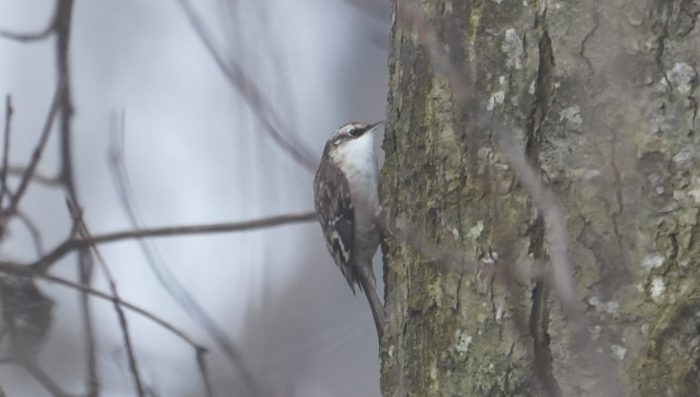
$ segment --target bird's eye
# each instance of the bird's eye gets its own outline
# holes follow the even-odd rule
[[[367,129],[356,127],[349,131],[350,136],[354,137],[358,137],[362,135],[366,130]]]

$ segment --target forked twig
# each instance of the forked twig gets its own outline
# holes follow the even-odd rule
[[[2,168],[0,171],[0,209],[3,204],[5,194],[7,190],[7,171],[9,159],[9,153],[11,129],[11,122],[13,111],[10,94],[6,96],[5,118],[4,141],[2,159]]]
[[[72,125],[74,110],[72,101],[71,84],[71,74],[69,58],[69,48],[71,40],[74,0],[58,0],[55,4],[55,12],[53,20],[53,28],[55,32],[55,50],[56,70],[64,88],[60,93],[59,126],[59,138],[60,170],[59,177],[61,185],[65,188],[69,200],[77,206],[79,202],[73,170],[72,141]],[[89,295],[83,293],[80,300],[83,328],[85,333],[86,373],[86,380],[88,397],[97,397],[100,392],[100,384],[97,355],[97,341],[95,335],[92,309],[89,303]],[[77,270],[80,282],[87,286],[91,285],[94,265],[93,259],[88,250],[84,249],[78,252]]]
[[[120,303],[121,301],[115,281],[105,261],[90,236],[90,234],[82,218],[82,209],[78,208],[76,204],[67,199],[68,207],[72,218],[75,224],[77,233],[88,243],[96,258],[98,263],[101,267],[108,282],[109,287],[112,294],[114,307],[117,314],[127,354],[129,366],[131,371],[137,393],[139,397],[145,397],[143,385],[139,371],[137,361],[134,353],[127,321],[125,314]]]
[[[15,214],[19,204],[27,188],[42,155],[52,128],[55,117],[62,105],[63,92],[66,88],[66,83],[65,79],[61,77],[55,93],[38,142],[34,149],[29,163],[21,179],[16,192],[11,199],[10,203],[7,208],[3,210],[0,216],[6,219]]]

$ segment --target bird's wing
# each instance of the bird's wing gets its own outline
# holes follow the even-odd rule
[[[324,162],[323,169],[318,170],[314,183],[316,211],[324,233],[328,250],[334,258],[335,262],[345,277],[354,294],[355,292],[354,286],[357,281],[356,269],[352,262],[352,249],[354,245],[354,231],[355,213],[352,202],[349,184],[341,170],[330,162]],[[321,179],[319,175],[325,175]]]

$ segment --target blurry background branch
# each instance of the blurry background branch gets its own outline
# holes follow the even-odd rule
[[[8,219],[15,215],[20,202],[34,174],[34,172],[41,158],[50,134],[55,117],[60,109],[64,90],[66,90],[65,82],[62,78],[58,84],[56,91],[42,130],[39,141],[35,147],[28,165],[24,171],[17,188],[11,198],[10,203],[7,207],[2,210],[0,217]],[[9,129],[7,135],[9,136]]]
[[[10,139],[11,129],[11,121],[13,112],[10,95],[6,95],[5,118],[4,139],[2,157],[2,168],[0,171],[0,206],[1,208],[4,202],[4,197],[7,190],[7,179],[9,156]]]
[[[265,131],[287,154],[311,173],[315,172],[319,160],[312,156],[310,150],[301,144],[290,131],[284,131],[280,129],[281,120],[277,115],[270,101],[264,95],[253,79],[247,74],[242,66],[236,61],[226,61],[217,48],[212,37],[208,32],[204,23],[188,0],[177,0],[187,17],[196,34],[205,46],[210,55],[227,79],[250,107],[253,112],[263,126]]]
[[[186,384],[184,393],[213,395],[216,390],[265,397],[273,387],[308,397],[312,384],[348,382],[347,371],[323,364],[343,356],[343,368],[362,363],[361,377],[351,390],[371,391],[378,389],[374,345],[366,348],[363,312],[325,280],[324,268],[316,267],[316,252],[326,250],[308,225],[316,219],[312,211],[295,212],[308,206],[308,176],[314,171],[319,145],[313,150],[302,143],[322,141],[320,137],[348,118],[378,120],[384,110],[384,54],[369,46],[364,59],[374,61],[366,71],[350,70],[356,77],[335,78],[335,68],[317,62],[303,79],[289,65],[308,67],[295,58],[286,59],[272,30],[266,31],[265,44],[250,31],[249,21],[277,8],[254,1],[244,5],[226,0],[215,2],[237,11],[242,22],[232,41],[255,37],[250,48],[256,51],[231,51],[227,56],[224,42],[216,44],[210,18],[200,17],[189,2],[157,12],[161,25],[148,16],[147,30],[173,24],[182,34],[170,32],[147,44],[150,51],[162,51],[137,62],[127,50],[140,51],[141,39],[103,46],[100,40],[112,40],[108,33],[125,28],[138,32],[132,25],[112,22],[91,37],[90,24],[106,10],[124,9],[127,15],[147,15],[148,5],[125,6],[117,1],[96,9],[90,2],[56,0],[48,23],[35,31],[22,25],[0,31],[0,37],[31,45],[4,44],[0,51],[17,51],[8,57],[13,97],[5,102],[4,157],[0,174],[3,183],[0,209],[3,231],[0,276],[14,280],[1,300],[3,314],[10,313],[15,324],[33,309],[26,304],[11,306],[5,297],[31,290],[46,292],[26,335],[35,335],[34,343],[25,343],[42,352],[41,366],[17,366],[0,377],[6,391],[25,387],[36,392],[32,376],[51,395],[98,396],[135,389],[152,396],[151,380],[181,375],[164,386],[172,390]],[[144,196],[144,217],[138,217],[138,197],[162,186],[174,175],[189,177],[171,163],[172,171],[153,175],[155,161],[173,149],[191,132],[148,126],[144,134],[143,113],[134,117],[138,139],[129,164],[139,171],[132,190],[122,147],[110,153],[110,168],[100,167],[102,158],[92,158],[107,141],[100,106],[125,103],[133,113],[148,112],[147,120],[158,120],[154,107],[167,112],[167,100],[141,104],[142,95],[132,96],[121,79],[130,73],[124,65],[137,65],[140,89],[167,95],[183,87],[170,84],[167,89],[146,86],[159,79],[140,74],[150,73],[148,63],[170,51],[168,39],[178,36],[176,56],[199,54],[196,39],[201,41],[236,94],[223,98],[208,94],[221,108],[227,107],[225,124],[210,123],[216,109],[201,112],[196,132],[209,134],[204,142],[225,134],[235,136],[233,151],[220,158],[205,176],[216,181],[216,195],[204,204],[199,198],[197,215],[184,221],[185,211],[168,212],[154,224],[178,226],[147,226],[188,194],[198,193],[201,184],[174,194]],[[311,11],[320,23],[292,24],[308,28],[317,41],[330,41],[324,26],[330,16],[356,31],[382,37],[385,27],[341,1]],[[212,235],[216,233],[265,230],[276,226],[308,224],[295,229],[251,234],[220,244],[227,238],[187,239],[181,245],[217,245],[224,256],[213,261],[209,257],[214,250],[201,251],[201,258],[172,257],[179,248],[164,250],[160,259],[156,248],[181,244],[160,240],[157,245],[148,239],[168,236]],[[300,98],[324,105],[324,114],[301,113],[294,88],[310,77],[315,86],[312,98]],[[319,88],[347,82],[354,87],[346,88],[349,100],[356,97],[352,92],[363,90],[360,105],[349,106],[320,95]],[[85,210],[85,219],[67,224],[66,213],[56,209],[66,199]],[[108,260],[115,280],[93,271],[93,246]],[[139,262],[126,258],[139,245],[163,287],[155,283]],[[268,78],[252,59],[265,51],[277,77],[271,90]],[[145,167],[140,150],[158,133],[169,137],[150,154]],[[335,21],[332,32],[346,44],[368,45],[365,36],[350,40]],[[2,349],[16,344],[18,334],[0,324]],[[29,21],[42,14],[37,6],[15,7],[28,10],[27,19],[12,13],[12,19],[0,22]],[[313,52],[331,48],[343,58],[354,59],[354,49],[341,46],[315,46]],[[188,90],[210,79],[219,89],[221,81],[214,76],[182,79]],[[179,158],[193,161],[187,171],[198,171],[204,167],[195,150]],[[168,331],[188,342],[196,354],[189,355],[189,347],[170,344]],[[204,388],[189,379],[196,371],[181,370],[196,361]],[[140,314],[134,318],[120,313],[115,322],[111,306]],[[196,36],[183,29],[179,12],[183,10]],[[313,127],[302,132],[290,126],[294,118]],[[163,292],[170,293],[189,318],[177,317],[180,313]],[[102,186],[112,171],[117,194]],[[50,56],[24,66],[24,53],[35,51],[30,58]],[[156,323],[144,336],[142,316]],[[100,245],[124,240],[138,243],[105,247]],[[289,158],[303,167],[278,167]],[[77,276],[69,273],[68,261],[77,262]],[[128,223],[119,214],[116,197],[128,216]],[[71,306],[74,289],[80,295],[79,306]],[[105,352],[114,352],[117,375]],[[312,35],[293,42],[307,47]],[[242,131],[256,132],[260,138],[248,139]],[[104,74],[104,88],[95,83],[95,77]],[[311,376],[311,368],[333,376]],[[108,290],[119,281],[119,296]],[[187,63],[178,62],[160,77]],[[80,233],[81,223],[95,233]],[[173,274],[168,272],[166,258],[173,262]],[[207,223],[190,224],[191,219],[207,219]],[[54,58],[56,74],[46,66]],[[250,168],[241,177],[235,167]],[[232,197],[224,208],[219,197]],[[197,67],[206,68],[212,62],[205,59]],[[167,115],[179,125],[181,115]],[[197,99],[188,92],[181,102]],[[73,94],[79,106],[74,118]],[[153,197],[164,204],[153,209]],[[46,98],[49,86],[56,98]],[[231,223],[216,220],[250,219]],[[150,337],[164,332],[169,338]],[[241,376],[232,377],[230,366]],[[184,283],[171,282],[178,275]],[[200,303],[195,298],[216,300]]]
[[[172,273],[168,266],[155,248],[142,238],[147,237],[167,236],[170,232],[174,235],[208,233],[242,231],[275,226],[315,219],[312,212],[299,215],[291,214],[249,222],[225,225],[203,225],[181,228],[151,229],[151,233],[145,235],[128,237],[139,239],[139,246],[145,257],[148,265],[162,287],[170,295],[192,320],[201,325],[237,372],[249,392],[254,396],[264,395],[261,388],[239,351],[222,328],[206,311]],[[113,114],[110,123],[110,144],[108,157],[112,180],[118,195],[119,201],[133,228],[139,233],[149,230],[142,226],[142,222],[132,201],[133,191],[125,161],[124,144],[126,129],[124,111],[119,115]],[[211,387],[205,372],[206,364],[203,356],[197,354],[197,361],[201,368],[207,393],[211,393]]]
[[[40,367],[34,362],[13,357],[0,357],[0,365],[17,365],[25,370],[52,395],[56,397],[76,397],[79,395],[69,394],[66,392]],[[1,389],[0,390],[0,396],[4,396]]]
[[[124,342],[125,349],[127,353],[129,367],[132,374],[136,393],[140,397],[144,397],[144,388],[136,357],[134,351],[127,320],[120,302],[121,300],[116,283],[112,274],[103,258],[92,239],[88,230],[82,219],[82,209],[68,199],[67,204],[74,223],[74,229],[78,235],[88,243],[107,280],[113,300],[113,305],[117,315]]]
[[[70,252],[88,247],[92,244],[101,244],[132,239],[140,239],[154,237],[168,237],[203,234],[239,232],[286,225],[291,224],[312,222],[316,220],[315,212],[309,211],[296,214],[288,214],[240,222],[235,222],[166,227],[139,229],[121,231],[94,236],[91,241],[78,237],[70,237],[50,252],[28,265],[37,271],[44,272],[53,264]]]
[[[49,186],[61,186],[60,182],[60,178],[57,176],[49,176],[41,173],[36,170],[35,169],[30,178],[35,182]],[[22,177],[27,172],[25,167],[14,165],[8,165],[6,169],[7,176]]]
[[[0,206],[7,194],[10,203],[0,212],[5,227],[13,216],[17,216],[31,234],[39,259],[28,267],[11,261],[1,261],[0,271],[31,278],[38,277],[73,288],[80,292],[86,341],[87,365],[87,396],[100,395],[100,386],[94,330],[89,297],[96,296],[112,301],[117,312],[132,375],[137,393],[142,396],[147,389],[142,382],[122,306],[135,310],[172,330],[183,337],[195,348],[197,364],[201,372],[206,394],[211,396],[212,392],[206,371],[204,353],[207,349],[194,343],[173,327],[147,312],[123,301],[117,294],[115,281],[104,263],[103,268],[112,292],[112,297],[90,288],[93,272],[93,261],[88,249],[102,243],[127,239],[140,239],[150,237],[245,231],[287,224],[312,221],[314,217],[311,212],[278,216],[245,222],[129,230],[95,237],[90,236],[78,210],[80,206],[73,171],[71,134],[73,110],[70,83],[69,51],[73,6],[73,0],[58,0],[51,21],[44,31],[28,34],[0,31],[1,37],[22,42],[36,41],[56,34],[56,66],[58,73],[57,87],[38,142],[26,167],[9,166],[12,106],[9,94],[6,99],[3,158],[0,173]],[[72,206],[73,230],[64,242],[48,254],[44,254],[41,233],[28,215],[18,209],[31,182],[41,183],[47,186],[64,188]],[[268,118],[273,115],[271,105],[263,99],[250,79],[244,75],[240,66],[236,65],[234,72],[227,75],[265,122],[267,129],[279,143],[297,159],[310,166],[311,160],[285,141]],[[252,395],[261,395],[251,374],[226,336],[187,293],[180,289],[188,308],[199,308],[194,319],[201,322],[210,331],[220,347],[239,370]],[[55,178],[39,175],[36,171],[56,119],[59,120],[59,140],[61,159],[59,176]],[[45,274],[48,267],[72,251],[79,251],[78,262],[80,285]],[[22,366],[54,395],[66,395],[32,363]],[[7,184],[7,175],[18,175],[20,180],[15,192],[11,192]],[[120,154],[113,151],[114,169],[123,171],[120,175],[126,178],[125,169],[118,164]],[[223,63],[219,62],[225,72],[230,72]],[[215,57],[217,52],[208,46]]]
[[[158,315],[125,300],[116,298],[108,294],[59,277],[32,271],[25,266],[7,263],[0,263],[0,271],[20,278],[29,279],[37,279],[79,291],[113,303],[118,304],[152,321],[172,333],[197,350],[207,351],[206,347],[197,342],[183,331],[159,317]]]
[[[54,15],[50,17],[49,21],[46,23],[46,27],[37,32],[14,32],[2,29],[0,29],[0,38],[12,40],[25,43],[43,40],[47,38],[56,31],[57,17],[58,16],[59,4],[54,7]],[[66,0],[54,0],[58,3]]]

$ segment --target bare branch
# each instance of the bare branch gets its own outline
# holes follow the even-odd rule
[[[42,369],[34,362],[17,357],[0,357],[0,364],[12,364],[23,368],[54,397],[71,397],[73,396],[67,393]],[[1,392],[0,396],[4,396]]]
[[[280,226],[291,224],[311,222],[316,220],[315,212],[311,211],[305,212],[293,213],[240,222],[219,223],[185,226],[160,227],[116,232],[95,236],[94,241],[98,244],[112,242],[127,239],[136,239],[152,237],[163,237],[189,235],[236,232]]]
[[[154,247],[150,246],[148,241],[141,239],[139,245],[145,257],[150,268],[163,288],[175,301],[193,321],[200,324],[215,343],[235,370],[239,372],[242,381],[252,395],[261,396],[260,388],[239,351],[227,334],[195,299],[171,272]],[[119,116],[115,115],[111,118],[110,129],[109,164],[113,182],[120,202],[134,228],[141,229],[141,223],[131,200],[132,190],[124,158],[124,150],[125,116],[123,111]],[[206,392],[211,392],[206,375],[205,357],[198,351],[197,356],[199,368],[205,383]]]
[[[41,235],[39,230],[30,217],[19,209],[16,213],[18,218],[25,226],[28,230],[31,236],[36,250],[39,257],[43,256],[45,252]]]
[[[5,193],[7,189],[7,172],[9,157],[10,138],[11,130],[11,120],[13,112],[10,95],[7,95],[6,98],[4,139],[2,159],[2,168],[0,171],[0,207],[2,206]]]
[[[246,101],[255,115],[262,124],[266,132],[283,150],[308,171],[314,173],[318,162],[309,154],[309,150],[302,148],[299,142],[290,143],[287,137],[292,136],[288,132],[284,134],[278,129],[270,118],[275,117],[272,106],[269,101],[246,73],[240,64],[233,62],[228,63],[216,48],[211,36],[206,30],[205,25],[202,20],[188,0],[177,0],[188,18],[191,25],[219,68],[236,90]]]
[[[106,277],[111,292],[114,299],[113,302],[120,326],[128,359],[129,366],[131,371],[137,393],[140,397],[144,397],[144,389],[133,348],[125,314],[119,302],[121,301],[115,281],[105,261],[91,238],[90,234],[82,218],[82,210],[69,200],[67,202],[72,218],[76,225],[76,229],[83,239],[89,243],[92,250]]]
[[[15,214],[20,201],[26,190],[44,150],[56,115],[60,107],[64,91],[66,87],[66,82],[62,77],[55,92],[54,97],[44,124],[42,132],[39,141],[35,147],[30,161],[23,175],[16,192],[12,198],[8,208],[2,211],[1,216],[7,218]]]
[[[56,18],[55,13],[50,19],[45,28],[41,31],[24,33],[15,32],[7,31],[9,30],[0,29],[0,38],[4,38],[6,39],[24,43],[40,41],[49,37],[55,30]],[[59,2],[63,0],[58,0]]]
[[[30,278],[34,278],[64,286],[113,303],[117,302],[121,306],[150,320],[166,329],[194,348],[207,351],[205,347],[195,341],[184,332],[153,313],[136,305],[122,299],[118,300],[112,296],[108,294],[59,277],[40,273],[33,271],[25,266],[3,262],[0,265],[0,272],[2,272],[18,276]]]
[[[73,171],[72,144],[72,125],[73,107],[71,95],[69,53],[74,0],[59,0],[56,4],[55,14],[53,26],[56,34],[55,51],[57,75],[61,77],[64,88],[60,93],[59,100],[59,137],[61,166],[60,171],[60,180],[68,194],[68,200],[78,205],[78,200]],[[83,293],[80,300],[85,338],[87,360],[86,375],[87,392],[89,397],[98,397],[100,390],[99,374],[97,368],[97,352],[93,318],[88,293]],[[83,249],[79,251],[77,267],[80,281],[83,285],[87,286],[91,285],[94,265],[88,250]]]
[[[30,265],[34,270],[44,271],[51,265],[73,250],[89,247],[90,243],[101,244],[125,240],[158,237],[166,237],[190,235],[220,233],[228,233],[245,231],[315,221],[316,217],[314,212],[295,213],[275,216],[246,221],[183,226],[161,227],[122,231],[93,236],[90,242],[80,238],[71,237],[46,255]]]
[[[213,390],[209,379],[207,366],[206,363],[205,355],[208,351],[201,349],[196,349],[195,354],[196,352],[196,360],[205,389],[205,397],[213,397]]]
[[[53,395],[59,397],[70,396],[62,390],[53,380],[50,376],[34,363],[23,363],[22,366],[40,383]]]
[[[51,176],[43,174],[35,169],[33,173],[30,177],[31,181],[43,184],[49,186],[63,186],[59,176]],[[6,172],[7,176],[13,176],[22,177],[26,172],[28,168],[20,166],[14,165],[8,165],[7,167],[0,169],[0,172]]]
[[[29,33],[20,33],[3,30],[0,30],[0,37],[7,39],[16,41],[21,42],[29,42],[42,40],[48,37],[53,31],[53,26],[49,25],[45,30],[39,32]]]
[[[80,294],[80,301],[83,318],[82,326],[86,337],[85,346],[86,370],[86,381],[89,397],[98,397],[100,390],[100,383],[98,369],[97,350],[95,332],[93,324],[90,302],[90,295],[84,292]],[[92,256],[88,250],[80,250],[78,253],[78,275],[81,285],[89,286],[93,277],[94,269],[94,261]]]
[[[78,204],[73,172],[72,141],[72,126],[73,106],[72,102],[70,81],[71,77],[69,68],[68,51],[70,41],[73,4],[73,0],[59,0],[56,13],[55,28],[57,33],[56,48],[56,62],[58,75],[62,77],[65,87],[60,93],[60,122],[59,126],[60,144],[61,166],[60,176],[69,194],[69,199]]]

